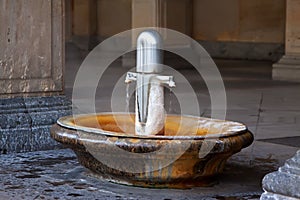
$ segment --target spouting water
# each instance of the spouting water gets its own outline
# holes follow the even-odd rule
[[[169,104],[168,113],[172,113],[173,112],[172,105],[173,107],[172,103],[173,105],[172,96],[172,88],[169,88]]]
[[[129,106],[130,108],[130,92],[129,94],[130,90],[130,84],[127,84],[126,87],[126,96],[125,113],[129,113],[130,109]],[[128,130],[128,124],[126,123],[124,123],[123,128],[124,128],[124,132],[127,132]]]

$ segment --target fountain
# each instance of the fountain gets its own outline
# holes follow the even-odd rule
[[[125,83],[129,83],[132,81],[136,81],[136,105],[135,128],[136,134],[141,135],[156,135],[159,131],[163,131],[165,119],[164,110],[164,95],[163,88],[162,84],[166,84],[171,87],[175,87],[175,83],[172,76],[164,76],[158,75],[162,72],[162,68],[160,65],[162,62],[162,56],[159,50],[162,43],[160,35],[155,31],[145,31],[140,34],[138,38],[137,45],[137,65],[136,69],[137,73],[128,72]]]
[[[184,115],[166,115],[164,109],[164,85],[175,88],[175,83],[172,76],[162,76],[162,55],[159,50],[162,43],[159,33],[153,30],[141,32],[137,41],[137,65],[136,72],[128,72],[125,80],[127,84],[136,80],[135,114],[119,113],[106,113],[68,116],[59,119],[57,123],[51,128],[51,136],[56,140],[64,144],[74,150],[80,163],[94,172],[101,177],[112,182],[145,187],[166,188],[188,188],[202,186],[211,186],[217,182],[217,175],[221,173],[224,168],[226,161],[230,156],[251,144],[253,140],[253,136],[243,124],[235,122]],[[206,146],[211,146],[208,153],[202,153]],[[125,131],[120,124],[127,124]]]

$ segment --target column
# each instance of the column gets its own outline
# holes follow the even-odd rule
[[[285,48],[285,55],[281,58],[279,62],[273,65],[273,71],[272,75],[274,80],[278,80],[291,81],[300,82],[300,0],[286,0],[286,25]]]
[[[89,50],[94,49],[92,48],[98,44],[97,37],[97,0],[73,0],[72,27],[73,25],[72,41],[78,46],[82,49]]]
[[[160,27],[172,29],[181,32],[190,36],[192,31],[192,0],[132,0],[132,28],[149,27]],[[181,41],[174,41],[174,43],[179,42]]]
[[[72,23],[73,19],[72,20],[73,12],[73,0],[65,0],[65,38],[66,42],[67,42],[71,41],[73,32],[73,21]]]
[[[57,118],[70,113],[70,102],[62,95],[64,91],[64,18],[64,0],[0,0],[0,24],[1,28],[0,37],[0,138],[0,153],[19,152],[50,149],[54,148],[57,144],[50,138],[49,127],[56,122]]]
[[[192,32],[192,8],[193,0],[132,0],[132,28],[151,27],[160,27],[172,29],[183,33],[190,36]],[[135,64],[135,56],[134,54],[135,53],[123,56],[123,66],[133,67]],[[181,42],[175,39],[173,40],[169,38],[169,41],[177,48],[181,48]],[[138,32],[137,35],[133,35],[132,41],[134,45],[137,38]]]

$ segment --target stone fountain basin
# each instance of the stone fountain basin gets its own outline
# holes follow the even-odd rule
[[[73,150],[76,154],[80,163],[87,168],[96,173],[93,174],[110,181],[123,184],[146,187],[163,188],[187,188],[203,186],[210,186],[217,183],[217,175],[223,171],[226,161],[230,156],[238,152],[242,149],[250,145],[253,141],[253,136],[244,124],[235,122],[218,120],[200,117],[167,115],[164,131],[158,135],[152,136],[139,136],[134,134],[134,114],[129,115],[122,113],[102,113],[95,115],[85,115],[69,116],[61,118],[58,121],[51,129],[51,136],[57,141],[62,143]]]

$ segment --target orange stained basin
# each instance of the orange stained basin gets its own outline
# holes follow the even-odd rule
[[[51,136],[56,140],[64,144],[75,152],[80,163],[92,171],[100,177],[109,181],[123,184],[146,187],[163,188],[187,188],[203,186],[210,186],[217,183],[217,175],[221,173],[224,168],[227,159],[233,154],[250,145],[253,141],[253,136],[246,126],[240,123],[192,116],[187,116],[167,115],[164,128],[157,135],[149,136],[144,136],[136,135],[134,131],[134,114],[116,113],[101,113],[96,115],[85,115],[69,116],[61,118],[58,121],[51,129]]]

